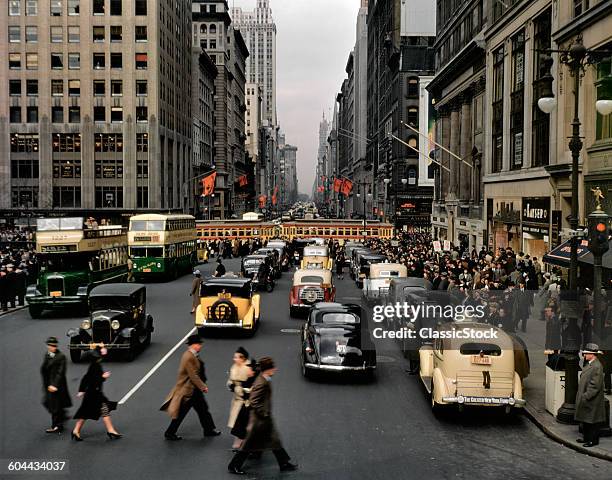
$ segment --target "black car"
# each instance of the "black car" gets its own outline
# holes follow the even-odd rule
[[[68,331],[70,356],[73,362],[79,362],[83,352],[87,352],[94,346],[104,345],[110,352],[118,351],[124,354],[124,358],[129,361],[133,360],[137,351],[150,344],[153,330],[153,319],[146,311],[146,289],[144,285],[135,283],[117,284],[112,283],[98,286],[91,291],[89,296],[90,318],[83,320],[79,328],[73,328]]]
[[[370,265],[376,263],[384,263],[388,258],[384,255],[376,253],[367,253],[359,256],[359,263],[358,270],[356,269],[356,274],[355,281],[358,288],[363,288],[363,281],[365,278],[369,278],[370,272]]]
[[[282,275],[280,257],[278,250],[271,248],[265,247],[259,249],[254,252],[254,255],[268,255],[271,259],[271,265],[274,278],[280,278]]]
[[[311,309],[306,322],[303,327],[301,337],[301,358],[302,372],[305,377],[310,377],[315,371],[338,372],[355,372],[364,374],[367,378],[373,378],[376,367],[376,353],[375,346],[372,340],[364,310],[357,304],[317,303]]]
[[[259,289],[264,289],[269,292],[273,291],[275,284],[272,266],[272,258],[268,255],[250,255],[243,258],[241,268],[241,273],[244,278],[252,279],[254,288]]]

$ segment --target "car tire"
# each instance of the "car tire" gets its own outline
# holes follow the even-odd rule
[[[71,361],[74,363],[80,363],[82,360],[82,353],[80,349],[76,348],[70,348],[69,350]]]
[[[137,336],[133,335],[129,337],[129,349],[126,350],[124,354],[124,358],[126,362],[131,362],[135,359],[138,349],[140,345],[138,342],[138,340]]]
[[[270,293],[274,290],[275,285],[271,282],[268,282],[266,285],[266,290],[269,294]]]
[[[152,323],[153,321],[151,317],[150,321],[150,323],[148,318],[145,327],[147,330],[147,332],[143,342],[142,341],[142,346],[145,347],[149,346],[151,344],[152,334],[152,329],[153,325]]]
[[[439,416],[441,412],[443,407],[435,401],[435,397],[433,379],[432,381],[431,391],[430,398],[431,406],[431,410],[434,416]]]
[[[290,306],[289,311],[291,319],[292,318],[296,318],[298,315],[298,313],[297,308],[293,307]]]
[[[310,369],[305,366],[305,362],[302,356],[301,366],[302,370],[302,374],[304,378],[308,379],[312,379],[314,375],[314,372]]]
[[[35,306],[31,305],[27,308],[29,309],[29,313],[32,319],[38,319],[41,317],[42,313],[42,308],[38,306]]]

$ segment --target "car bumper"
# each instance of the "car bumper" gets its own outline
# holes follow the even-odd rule
[[[59,297],[41,296],[27,296],[26,294],[26,299],[29,305],[42,305],[48,308],[59,307],[70,305],[83,305],[87,303],[87,296],[63,296]]]
[[[458,395],[460,396],[446,397],[442,397],[442,401],[447,404],[453,404],[475,406],[501,406],[524,407],[527,401],[523,399],[516,399],[512,397],[476,397],[466,396]]]
[[[249,330],[253,328],[251,325],[246,325],[241,321],[238,323],[212,323],[206,322],[200,325],[196,325],[197,328],[209,328],[230,329],[245,329]]]
[[[363,372],[366,371],[375,370],[377,366],[351,366],[329,365],[323,364],[305,363],[305,368],[312,369],[328,371],[359,371]]]
[[[129,343],[103,343],[105,344],[99,343],[72,343],[68,345],[70,350],[83,350],[87,351],[103,345],[105,349],[112,350],[128,350],[131,348]]]

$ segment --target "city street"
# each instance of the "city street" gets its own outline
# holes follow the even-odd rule
[[[254,338],[206,338],[201,356],[206,363],[209,389],[207,399],[218,428],[224,432],[220,437],[204,439],[194,411],[189,414],[178,432],[185,438],[180,442],[166,442],[162,436],[170,418],[158,409],[175,380],[182,345],[112,414],[114,424],[125,437],[117,441],[107,440],[102,423],[87,422],[82,432],[84,443],[70,441],[71,420],[62,436],[44,434],[50,418],[41,404],[42,389],[39,370],[48,336],[55,335],[60,339],[60,349],[67,353],[65,331],[80,324],[81,318],[44,317],[33,321],[25,309],[0,318],[1,459],[68,459],[71,478],[105,479],[232,478],[225,469],[231,457],[231,439],[226,425],[231,395],[225,384],[234,349],[242,344],[254,357],[269,355],[275,359],[280,370],[273,380],[273,412],[285,447],[299,467],[297,472],[280,474],[272,454],[246,464],[247,478],[281,478],[387,479],[391,478],[468,479],[514,478],[597,479],[610,478],[611,463],[580,454],[551,441],[523,415],[509,416],[480,411],[434,417],[419,379],[406,373],[407,363],[397,350],[386,345],[379,349],[377,380],[370,384],[360,381],[304,380],[299,365],[298,319],[289,318],[288,297],[291,273],[285,273],[273,293],[263,293],[262,325]],[[109,360],[104,367],[113,373],[103,388],[109,399],[119,401],[193,328],[189,291],[191,276],[185,276],[173,282],[148,285],[148,311],[153,315],[155,329],[151,346],[130,363]],[[74,396],[86,366],[68,363],[68,381],[73,400],[72,415],[80,401]],[[359,302],[360,293],[348,277],[338,283],[338,301]],[[214,264],[200,266],[205,276],[212,272]],[[237,269],[239,260],[227,261],[228,270]],[[32,473],[21,478],[35,478]]]

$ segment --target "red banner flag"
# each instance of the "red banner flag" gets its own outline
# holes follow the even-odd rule
[[[244,174],[239,177],[237,181],[240,187],[244,187],[244,186],[248,185],[248,178],[246,174]]]
[[[341,192],[346,196],[347,196],[351,193],[353,186],[353,182],[347,179],[344,179],[341,188]]]
[[[276,186],[274,190],[274,192],[272,196],[272,204],[275,205],[277,204],[277,200],[278,186]]]
[[[258,201],[259,199],[259,206],[260,208],[264,208],[266,204],[267,198],[267,196],[265,195],[260,195]]]
[[[217,172],[213,172],[202,180],[203,186],[203,191],[202,195],[204,196],[208,196],[214,193]]]
[[[334,180],[334,184],[333,186],[334,192],[339,193],[341,190],[343,182],[343,180],[339,178],[337,178]]]

